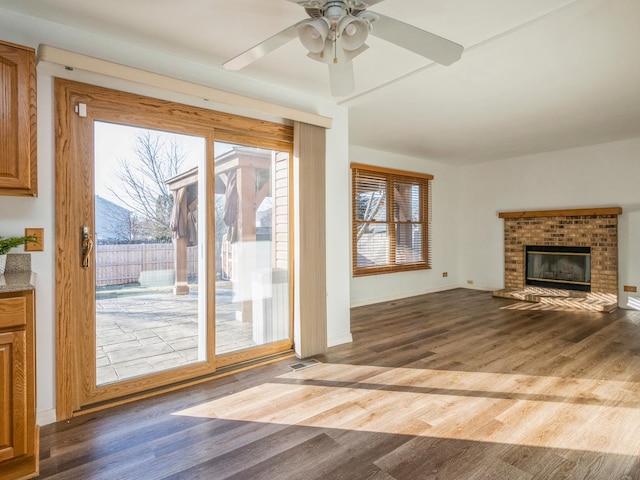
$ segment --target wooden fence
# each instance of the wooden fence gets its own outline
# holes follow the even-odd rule
[[[155,244],[121,244],[111,245],[97,244],[95,251],[96,277],[96,286],[120,285],[138,283],[142,272],[174,271],[174,243],[157,243]],[[197,267],[198,261],[197,246],[188,247],[188,275],[189,279],[197,277]]]

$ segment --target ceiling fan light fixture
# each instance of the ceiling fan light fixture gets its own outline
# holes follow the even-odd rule
[[[431,61],[444,65],[449,65],[459,60],[464,50],[463,46],[414,26],[384,15],[366,10],[371,6],[384,0],[287,0],[304,8],[309,18],[296,23],[257,44],[222,64],[226,70],[238,70],[243,68],[298,37],[301,42],[308,51],[307,56],[314,60],[328,64],[331,82],[331,90],[335,97],[345,95],[354,90],[354,66],[351,60],[367,49],[366,41],[369,34],[417,54]]]
[[[325,46],[325,41],[331,28],[325,18],[314,18],[302,22],[298,27],[298,35],[301,42],[308,51],[314,53],[318,53],[322,52]]]
[[[316,53],[308,52],[307,57],[322,63],[331,64],[350,62],[357,56],[367,50],[369,46],[365,44],[361,45],[359,48],[350,51],[340,47],[340,45],[331,45],[328,41],[326,47],[321,53]]]
[[[321,52],[308,52],[307,57],[322,63],[331,63],[336,56],[336,46],[334,42],[330,40],[327,40]]]
[[[356,50],[364,44],[370,31],[370,23],[364,19],[350,15],[346,15],[340,19],[337,27],[341,40],[342,47],[346,50]]]

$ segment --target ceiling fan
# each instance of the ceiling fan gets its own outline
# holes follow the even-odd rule
[[[287,0],[303,7],[310,18],[298,22],[224,63],[223,67],[228,70],[239,70],[280,47],[297,37],[309,52],[307,56],[315,60],[328,64],[332,95],[343,96],[352,92],[355,88],[353,68],[351,60],[368,48],[365,42],[369,33],[409,50],[442,65],[450,65],[461,57],[463,46],[418,28],[378,13],[367,11],[369,7],[384,0]]]

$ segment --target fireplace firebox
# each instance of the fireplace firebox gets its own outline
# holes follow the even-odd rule
[[[526,246],[525,279],[526,285],[550,288],[589,292],[591,291],[591,248],[576,246]]]

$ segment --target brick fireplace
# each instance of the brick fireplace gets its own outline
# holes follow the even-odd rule
[[[590,310],[611,310],[614,303],[617,307],[618,283],[618,217],[623,211],[618,207],[590,209],[502,212],[498,215],[504,219],[505,279],[505,289],[493,293],[497,296],[552,303],[549,299],[560,298],[566,304],[566,298],[574,298],[579,309],[588,304]],[[539,289],[527,287],[525,279],[526,269],[525,249],[532,246],[549,247],[585,247],[590,249],[590,284],[585,293],[577,293],[561,289]],[[591,308],[591,304],[600,301],[608,305],[604,308]]]

